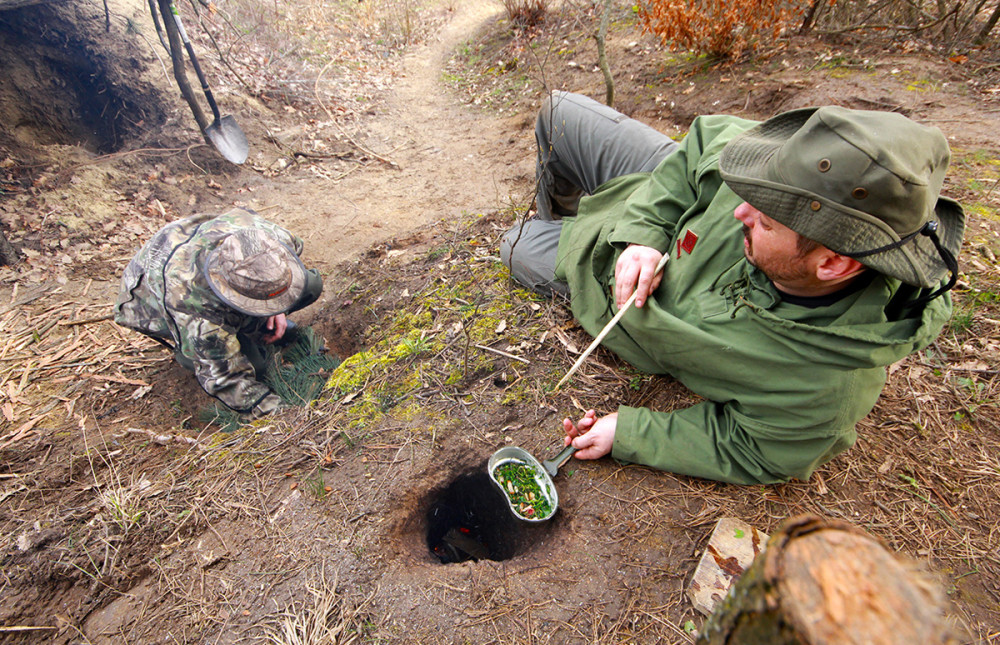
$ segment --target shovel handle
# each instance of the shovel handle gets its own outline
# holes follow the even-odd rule
[[[205,76],[201,68],[190,41],[187,35],[177,9],[172,1],[170,5],[170,10],[186,50],[191,60],[197,76],[207,100],[212,110],[216,124],[221,120],[221,114]]]
[[[557,474],[558,470],[576,453],[578,449],[571,445],[567,445],[561,452],[551,459],[544,462],[543,465],[548,473],[553,477]]]

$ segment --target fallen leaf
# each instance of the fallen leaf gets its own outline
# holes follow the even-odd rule
[[[141,398],[151,391],[152,387],[151,385],[147,385],[138,387],[133,393],[130,398],[133,400],[137,400]]]

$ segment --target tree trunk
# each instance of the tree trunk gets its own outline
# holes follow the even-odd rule
[[[991,32],[1000,18],[1000,5],[998,5],[990,16],[986,23],[974,40],[974,44],[979,45],[985,44]]]
[[[3,231],[0,231],[0,265],[6,266],[15,264],[19,261],[20,257],[19,253],[7,239]]]
[[[603,74],[606,87],[606,105],[610,107],[614,106],[615,93],[613,76],[612,76],[606,54],[606,35],[610,16],[611,4],[611,0],[605,0],[598,31],[595,37],[598,51],[598,64]]]
[[[815,21],[818,19],[820,6],[824,3],[824,0],[812,0],[811,4],[805,16],[798,32],[799,35],[806,35],[810,33],[815,24]]]
[[[826,520],[813,516],[801,516],[788,520],[769,540],[766,550],[754,560],[706,622],[698,638],[697,645],[744,645],[766,643],[770,645],[810,645],[843,644],[898,645],[906,644],[951,645],[960,642],[945,617],[945,599],[939,588],[913,564],[887,550],[880,541],[847,522]]]

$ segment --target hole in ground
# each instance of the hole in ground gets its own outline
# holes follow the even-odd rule
[[[431,496],[427,512],[427,524],[426,543],[431,553],[442,563],[449,563],[485,559],[497,561],[507,560],[522,553],[548,533],[551,522],[535,525],[516,519],[509,509],[504,496],[487,475],[485,463],[479,468],[470,470],[460,475]]]
[[[78,145],[93,153],[104,154],[120,149],[126,141],[165,119],[162,99],[154,88],[141,79],[143,68],[131,48],[145,46],[135,31],[116,25],[107,33],[99,16],[72,3],[63,5],[33,6],[0,11],[0,120],[0,129],[23,145],[33,146],[57,144]]]

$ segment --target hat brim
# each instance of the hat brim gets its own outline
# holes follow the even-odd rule
[[[282,255],[282,259],[292,272],[289,286],[285,291],[272,298],[264,299],[251,298],[234,290],[223,277],[218,266],[218,246],[210,252],[204,267],[204,274],[210,288],[217,297],[227,305],[240,312],[251,316],[268,317],[287,312],[302,296],[306,283],[306,269],[299,257],[283,242],[275,249]]]
[[[802,127],[818,108],[804,108],[783,113],[733,138],[725,147],[720,156],[719,167],[722,178],[733,191],[753,207],[803,236],[820,243],[838,253],[849,254],[828,240],[839,240],[844,243],[844,219],[814,216],[813,202],[820,202],[824,210],[828,208],[848,217],[854,230],[847,241],[852,248],[859,250],[877,249],[899,241],[901,237],[882,221],[872,215],[848,207],[806,190],[764,179],[782,175],[771,170],[778,152],[789,138]],[[910,242],[883,252],[858,258],[859,262],[881,273],[898,279],[905,283],[928,288],[938,286],[948,273],[948,268],[929,236],[918,235]],[[929,218],[938,220],[938,235],[943,246],[957,257],[961,247],[965,225],[965,217],[960,204],[948,198],[939,197]]]

